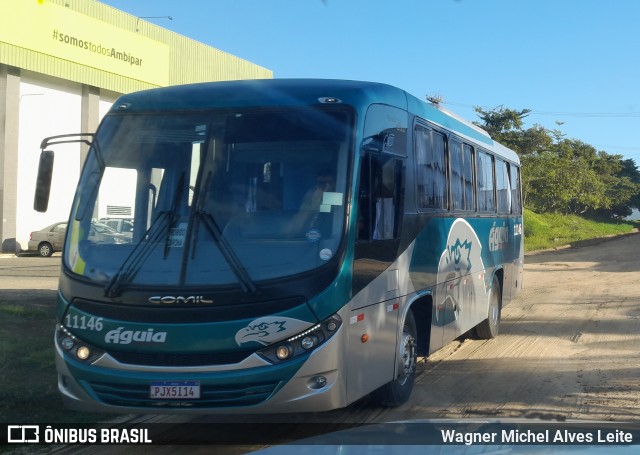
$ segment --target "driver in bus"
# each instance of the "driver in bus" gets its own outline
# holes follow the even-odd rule
[[[331,192],[335,190],[335,182],[331,171],[327,169],[322,169],[317,173],[315,186],[309,189],[305,195],[299,208],[291,220],[289,232],[293,234],[298,233],[306,229],[311,221],[316,218],[320,210],[323,200],[325,192]]]
[[[316,185],[307,192],[300,207],[300,211],[319,210],[322,203],[325,192],[331,192],[335,190],[335,183],[332,174],[329,170],[324,169],[319,171],[316,178]]]

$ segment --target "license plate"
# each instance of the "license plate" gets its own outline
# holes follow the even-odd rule
[[[196,399],[200,398],[200,381],[160,381],[150,383],[150,399],[166,399],[175,400]]]

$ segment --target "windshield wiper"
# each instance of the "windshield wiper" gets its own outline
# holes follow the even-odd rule
[[[184,189],[185,174],[183,171],[178,181],[178,185],[175,190],[171,208],[169,214],[169,223],[167,227],[167,231],[165,240],[164,255],[164,259],[166,259],[168,255],[170,247],[171,231],[172,227],[178,219],[177,214],[179,205]]]
[[[196,214],[200,220],[204,221],[204,225],[206,229],[212,236],[216,242],[223,256],[238,279],[241,286],[244,292],[249,292],[255,294],[259,293],[258,289],[249,275],[242,263],[238,258],[233,249],[222,233],[214,218],[210,213],[203,211],[198,211]],[[194,247],[195,249],[195,240]]]
[[[164,236],[164,258],[166,259],[170,247],[171,229],[177,218],[179,202],[183,192],[184,187],[185,173],[183,172],[174,193],[171,209],[167,211],[160,212],[156,220],[150,227],[140,241],[125,259],[121,266],[111,279],[105,288],[105,296],[110,298],[117,297],[121,292],[121,288],[136,275],[153,249],[148,246],[157,243]],[[162,228],[166,226],[166,230]]]
[[[224,236],[213,215],[201,209],[209,193],[204,193],[204,196],[200,197],[200,191],[197,191],[194,196],[194,200],[196,203],[195,215],[198,222],[194,229],[195,232],[192,244],[192,252],[195,254],[198,238],[198,225],[202,221],[206,229],[211,235],[216,243],[224,258],[237,278],[243,291],[243,292],[257,294],[259,291],[244,266],[227,240]],[[209,172],[204,183],[197,189],[208,188],[213,173]]]
[[[157,242],[161,239],[165,230],[162,228],[166,225],[170,229],[170,211],[160,212],[155,222],[149,228],[140,241],[126,258],[118,270],[112,277],[110,281],[105,288],[105,296],[112,298],[120,295],[122,286],[133,278],[147,258],[152,250],[148,246]]]

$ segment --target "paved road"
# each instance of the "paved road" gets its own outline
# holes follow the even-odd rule
[[[60,270],[60,264],[61,258],[59,254],[49,258],[44,258],[36,256],[24,256],[18,257],[6,255],[0,255],[0,302],[18,302],[24,304],[41,304],[45,302],[53,307],[56,297],[56,292]]]
[[[53,290],[57,289],[61,258],[58,253],[53,256],[48,258],[44,258],[37,256],[20,256],[0,255],[0,290],[8,290],[13,289],[17,290],[48,289]]]
[[[525,291],[503,311],[502,334],[490,341],[457,340],[432,356],[422,367],[410,403],[395,409],[377,409],[365,399],[343,410],[307,415],[181,418],[161,416],[145,416],[137,419],[147,422],[285,422],[289,432],[295,433],[297,421],[331,425],[340,422],[380,422],[413,419],[439,418],[516,417],[555,419],[578,419],[624,421],[640,421],[640,263],[640,235],[631,235],[591,246],[527,256],[525,270]],[[43,289],[55,289],[56,259],[15,258],[0,260],[0,287],[6,289],[7,285],[31,283]],[[170,453],[171,449],[164,446],[163,453]]]

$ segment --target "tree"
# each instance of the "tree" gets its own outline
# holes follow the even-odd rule
[[[627,177],[632,183],[636,185],[640,185],[640,171],[636,163],[633,159],[622,160],[622,168],[619,174],[622,177]],[[640,191],[637,191],[631,198],[629,202],[629,207],[632,209],[640,209]]]
[[[633,208],[638,206],[638,202],[640,202],[640,174],[633,160],[623,160],[621,155],[610,155],[605,152],[599,152],[597,159],[594,163],[594,168],[606,186],[607,190],[608,205],[605,210],[597,210],[596,214],[602,216],[625,217],[631,214]]]
[[[506,146],[518,151],[523,125],[523,119],[529,114],[530,110],[526,109],[518,111],[501,107],[488,111],[476,106],[474,109],[482,121],[482,123],[475,122],[476,125],[486,130],[492,138]]]
[[[545,128],[537,124],[530,128],[525,130],[523,129],[524,125],[523,119],[527,117],[530,111],[529,109],[518,110],[506,109],[501,106],[491,111],[486,111],[479,107],[473,108],[484,123],[475,122],[476,125],[486,130],[493,139],[510,148],[517,152],[520,156],[524,156],[546,150],[550,147],[553,142],[554,134]]]

